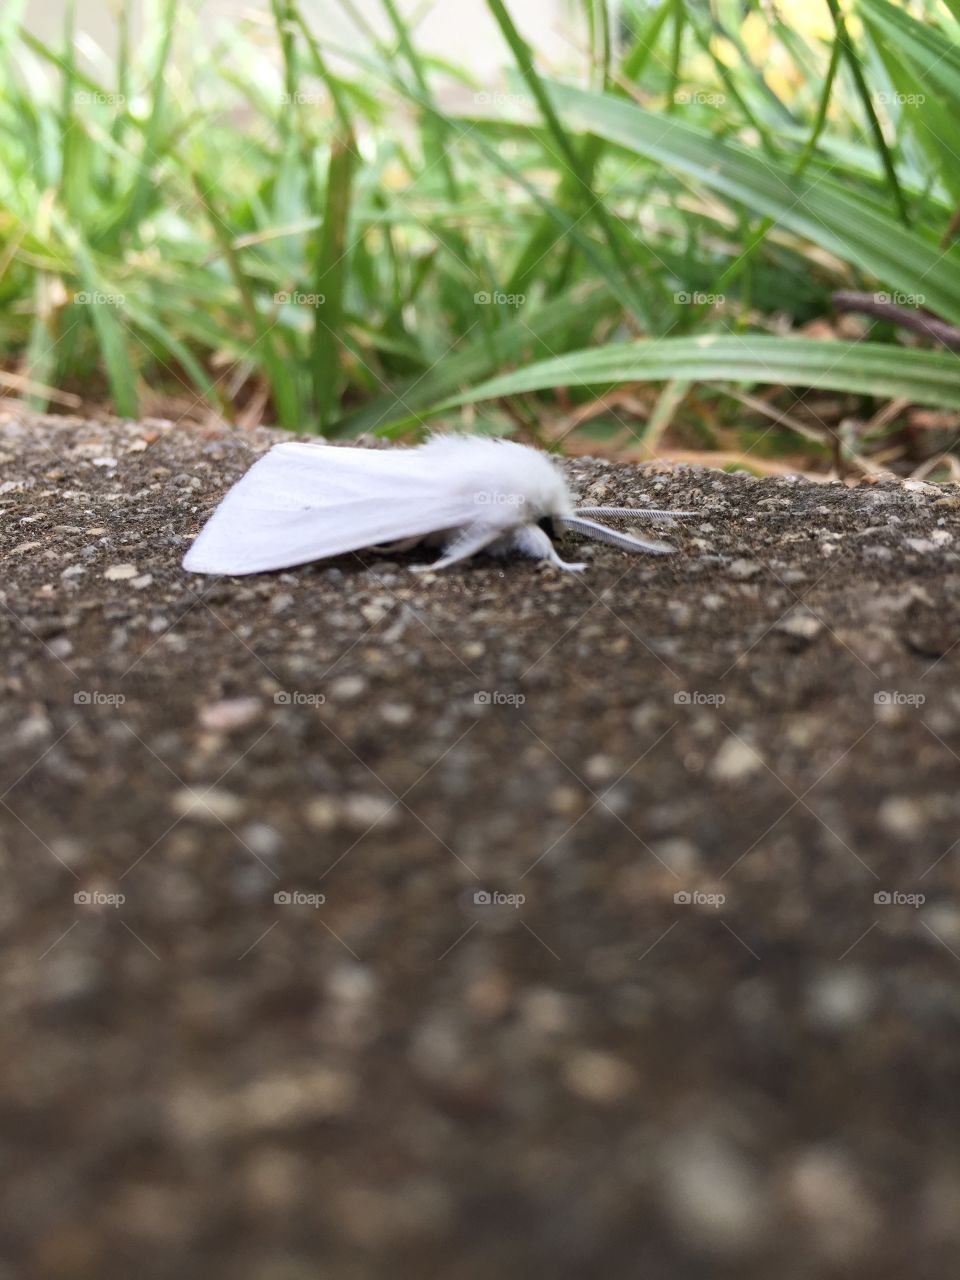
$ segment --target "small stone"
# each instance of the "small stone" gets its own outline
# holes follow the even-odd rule
[[[742,558],[733,561],[727,568],[727,574],[736,580],[745,581],[752,579],[762,572],[762,566],[754,561]]]
[[[906,538],[903,543],[907,548],[919,554],[927,554],[937,549],[937,544],[930,539],[916,538]]]
[[[657,858],[678,876],[687,876],[699,870],[702,865],[699,849],[689,840],[681,836],[656,842],[652,849]]]
[[[629,1095],[636,1088],[637,1078],[633,1068],[624,1060],[608,1053],[590,1050],[584,1050],[576,1054],[563,1065],[563,1080],[569,1090],[585,1101],[600,1105],[613,1105]]]
[[[305,807],[304,814],[306,822],[312,829],[325,832],[331,830],[336,824],[338,820],[338,808],[332,799],[328,797],[320,797],[309,802]]]
[[[153,582],[153,574],[146,573],[131,579],[131,586],[135,589],[142,590],[150,586]]]
[[[960,944],[960,909],[952,905],[944,903],[937,903],[924,908],[924,921],[931,932],[941,938],[949,942],[955,947]]]
[[[347,675],[332,680],[329,685],[329,696],[336,701],[352,701],[364,693],[367,687],[367,680],[361,675]]]
[[[262,704],[259,699],[251,697],[243,697],[210,704],[200,710],[198,719],[202,727],[210,732],[229,733],[244,728],[255,720],[262,713]]]
[[[296,1128],[312,1121],[327,1119],[347,1112],[353,1105],[356,1095],[356,1081],[347,1072],[325,1067],[315,1067],[302,1076],[280,1073],[257,1080],[245,1089],[235,1101],[241,1126],[246,1129],[257,1130],[272,1128]]]
[[[565,816],[575,813],[581,804],[581,794],[574,786],[561,785],[554,788],[549,794],[549,803],[551,810],[555,813]]]
[[[117,458],[110,456],[103,456],[92,459],[92,465],[101,468],[112,468],[117,466]]]
[[[393,603],[390,598],[374,600],[360,607],[360,612],[365,622],[372,627],[382,621],[390,611]]]
[[[823,630],[824,624],[819,618],[806,610],[798,609],[791,612],[777,623],[776,630],[802,640],[811,640]]]
[[[396,727],[401,727],[407,724],[412,720],[414,713],[412,708],[406,704],[386,703],[380,707],[379,713],[382,720],[389,725]]]
[[[244,807],[242,799],[232,793],[215,787],[209,789],[199,786],[195,788],[185,787],[174,793],[171,800],[172,807],[181,817],[194,819],[200,821],[221,821],[227,823],[238,819],[242,814]]]
[[[916,801],[904,796],[893,796],[887,798],[880,804],[878,812],[878,821],[885,830],[896,837],[909,839],[915,837],[921,833],[925,825],[923,809]]]
[[[374,825],[381,827],[392,824],[396,817],[395,801],[390,796],[368,793],[354,793],[345,798],[343,809],[345,819],[352,827],[364,829]]]
[[[610,780],[616,777],[619,770],[616,761],[610,756],[603,754],[596,754],[587,759],[584,766],[584,773],[589,780],[595,783],[599,783]]]
[[[536,986],[523,990],[518,999],[518,1010],[525,1030],[537,1038],[567,1034],[574,1030],[577,1023],[576,1006],[569,996],[550,987]]]
[[[363,965],[345,960],[326,971],[326,988],[332,1000],[347,1005],[368,1005],[376,995],[378,984],[377,976],[374,970]]]
[[[138,574],[137,565],[130,563],[121,563],[107,567],[102,576],[109,581],[123,581],[135,578]]]
[[[683,1130],[670,1137],[666,1150],[661,1185],[664,1198],[678,1236],[685,1244],[705,1253],[734,1258],[755,1249],[762,1235],[769,1211],[762,1186],[752,1169],[733,1146],[718,1135],[700,1126]]]
[[[16,741],[21,744],[27,745],[43,741],[52,733],[52,723],[45,713],[39,711],[24,718],[16,728]]]
[[[764,762],[762,757],[752,746],[740,739],[730,735],[715,756],[710,766],[710,775],[718,781],[736,783],[744,780],[763,768]]]
[[[497,970],[488,969],[476,976],[465,989],[464,996],[466,1005],[477,1018],[491,1022],[503,1017],[510,1007],[513,989],[512,984],[505,974]]]
[[[239,834],[244,843],[258,856],[266,858],[274,857],[279,851],[282,846],[282,837],[275,827],[267,823],[261,822],[252,822],[243,827]]]
[[[878,1212],[868,1197],[858,1173],[842,1153],[825,1146],[806,1150],[795,1160],[787,1178],[788,1191],[798,1214],[811,1230],[813,1244],[818,1252],[836,1264],[850,1263],[874,1246],[881,1221]]]
[[[68,579],[78,577],[86,573],[86,568],[81,565],[72,565],[62,571],[61,578]]]
[[[868,1017],[875,1003],[876,987],[867,974],[858,968],[837,966],[817,977],[811,984],[807,994],[807,1007],[812,1023],[825,1030],[842,1030],[861,1023]]]
[[[653,700],[633,708],[629,714],[629,723],[632,730],[639,734],[645,734],[657,725],[660,713],[660,707]]]

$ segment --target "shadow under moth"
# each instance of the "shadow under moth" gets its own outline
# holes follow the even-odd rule
[[[421,544],[441,547],[439,559],[412,567],[415,572],[447,568],[482,551],[498,556],[520,554],[577,572],[587,566],[561,560],[552,541],[570,531],[627,551],[666,555],[675,549],[668,543],[644,540],[601,523],[604,518],[620,524],[688,516],[694,512],[606,507],[576,507],[562,472],[546,454],[515,442],[477,436],[436,436],[420,446],[382,450],[298,442],[280,443],[264,454],[228,492],[185,555],[183,567],[193,573],[242,575],[282,569],[359,550],[400,551]]]

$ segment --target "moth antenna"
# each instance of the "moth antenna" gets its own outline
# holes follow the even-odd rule
[[[592,507],[577,507],[576,512],[577,516],[596,517],[604,517],[618,520],[643,519],[656,521],[677,518],[692,517],[699,513],[692,511],[685,511],[596,506]]]
[[[561,522],[566,529],[582,534],[589,538],[624,550],[644,552],[654,554],[670,554],[676,550],[670,543],[654,542],[638,539],[585,518],[579,514],[561,518]]]

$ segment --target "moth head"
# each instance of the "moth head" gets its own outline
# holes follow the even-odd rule
[[[540,523],[552,537],[551,528],[541,522],[551,522],[559,534],[562,528],[562,520],[574,514],[574,502],[563,474],[553,460],[547,455],[524,446],[513,446],[517,451],[510,459],[513,464],[512,479],[518,493],[523,495],[528,523]]]
[[[562,540],[564,536],[566,527],[564,517],[557,515],[548,514],[543,516],[536,522],[539,528],[545,532],[550,539],[555,542]]]

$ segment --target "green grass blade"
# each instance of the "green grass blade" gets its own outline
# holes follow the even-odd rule
[[[331,147],[328,169],[323,222],[318,244],[314,275],[315,293],[324,300],[314,308],[312,363],[313,390],[320,431],[324,432],[336,416],[342,378],[341,361],[344,295],[350,264],[347,231],[350,214],[352,177],[355,157],[355,144],[352,133],[336,138]]]
[[[850,71],[879,156],[883,167],[902,222],[909,225],[910,218],[897,175],[896,166],[883,134],[870,92],[865,80],[857,51],[851,39],[837,0],[826,0],[834,23],[841,51],[847,62]]]
[[[667,120],[632,103],[566,86],[551,85],[551,94],[561,113],[571,124],[593,132],[680,173],[759,214],[771,217],[781,226],[868,272],[885,285],[911,294],[923,293],[928,308],[953,323],[960,323],[960,258],[940,251],[933,237],[905,227],[836,181],[825,177],[806,177],[734,143],[719,140],[709,132],[675,119]]]
[[[140,161],[122,225],[128,230],[136,228],[144,215],[153,185],[153,170],[158,158],[163,116],[166,101],[165,78],[171,51],[178,4],[178,0],[164,0],[161,22],[161,35],[150,87],[150,113],[144,128]]]
[[[642,298],[634,287],[632,280],[635,267],[626,258],[622,250],[618,234],[602,197],[598,196],[582,171],[580,158],[554,107],[549,94],[535,69],[532,51],[520,35],[507,9],[502,0],[486,0],[517,63],[520,74],[536,102],[567,171],[572,177],[580,191],[585,216],[589,216],[597,225],[633,299],[634,310],[641,321],[649,326],[650,318]]]
[[[295,378],[289,366],[277,351],[272,331],[274,326],[268,323],[258,307],[255,285],[245,272],[229,231],[198,175],[193,173],[192,178],[197,197],[207,216],[216,241],[219,245],[242,303],[244,313],[253,335],[252,353],[263,368],[270,386],[280,424],[289,429],[297,429],[302,423],[303,417]]]
[[[857,0],[857,8],[872,28],[881,33],[890,47],[913,64],[926,86],[945,95],[956,111],[960,105],[960,44],[951,40],[933,25],[919,22],[906,11],[883,0]]]
[[[486,381],[438,406],[441,411],[481,400],[559,387],[597,387],[637,381],[717,381],[812,387],[906,400],[913,403],[960,409],[960,361],[952,354],[899,348],[886,344],[867,342],[852,344],[773,337],[766,335],[726,336],[708,335],[692,338],[668,338],[655,341],[611,345],[546,360]]]
[[[475,342],[463,350],[450,353],[434,367],[387,390],[384,394],[335,423],[329,434],[351,437],[367,432],[383,432],[403,424],[418,424],[441,401],[454,394],[457,389],[489,376],[508,361],[535,360],[550,353],[565,334],[580,331],[582,341],[588,340],[599,320],[616,308],[603,284],[593,283],[534,311],[522,313],[494,332],[489,343]]]
[[[123,291],[110,285],[97,269],[91,252],[75,228],[66,225],[55,210],[53,216],[54,225],[72,253],[81,287],[88,300],[85,305],[96,334],[116,413],[122,417],[135,418],[139,412],[139,398],[136,385],[136,365],[132,359],[126,332],[120,315],[123,305]]]

